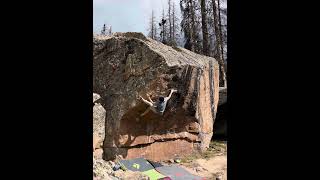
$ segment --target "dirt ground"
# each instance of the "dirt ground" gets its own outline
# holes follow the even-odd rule
[[[227,142],[211,142],[209,150],[201,154],[194,155],[182,160],[182,162],[180,165],[193,174],[202,177],[212,180],[216,180],[217,178],[221,180],[227,180]]]
[[[227,180],[227,159],[226,155],[223,155],[219,156],[213,157],[207,160],[208,159],[199,159],[195,160],[194,165],[195,167],[183,165],[181,165],[191,173],[198,176],[203,177],[210,179],[214,179],[215,180],[217,176],[218,177],[222,180]]]

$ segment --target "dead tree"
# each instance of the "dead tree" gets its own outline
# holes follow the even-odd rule
[[[152,12],[150,20],[149,34],[148,36],[153,39],[156,39],[156,30],[155,21],[154,12],[152,9]]]
[[[162,43],[167,44],[167,35],[166,30],[167,32],[166,24],[167,20],[165,19],[164,10],[163,11],[161,21],[159,24],[159,25],[161,29],[160,35],[162,40]]]
[[[195,17],[194,13],[195,14],[193,6],[193,0],[189,0],[189,9],[190,17],[189,15],[191,22],[190,35],[191,51],[195,52]]]
[[[101,31],[101,35],[106,35],[106,25],[104,23],[102,30]]]
[[[172,21],[171,6],[171,0],[168,0],[168,14],[169,28],[169,35],[168,39],[170,40],[168,40],[170,45],[172,44]]]
[[[112,35],[112,26],[110,26],[109,31],[109,35]]]
[[[178,27],[177,25],[178,21],[178,17],[176,15],[175,3],[173,1],[172,8],[172,38],[173,42],[172,42],[173,44],[172,45],[176,46],[177,42],[177,39],[175,39],[179,37],[176,36],[177,30],[178,32]]]
[[[208,37],[207,19],[206,12],[206,4],[205,0],[201,0],[201,11],[202,27],[203,43],[203,54],[208,56],[209,54]]]
[[[224,60],[222,55],[223,47],[222,42],[220,36],[221,32],[220,34],[219,21],[219,17],[217,8],[215,0],[212,0],[213,10],[214,28],[216,40],[216,44],[217,50],[215,56],[215,57],[218,61],[220,66],[220,69],[222,77],[221,76],[222,83],[224,87],[227,87],[227,83],[225,70],[224,69],[225,65],[224,64]]]

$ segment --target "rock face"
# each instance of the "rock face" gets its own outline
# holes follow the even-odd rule
[[[219,66],[215,59],[197,54],[182,48],[173,48],[146,37],[139,33],[116,33],[112,36],[94,37],[93,42],[94,46],[93,57],[93,92],[98,93],[101,97],[98,101],[106,111],[104,147],[104,156],[106,160],[114,159],[116,155],[121,155],[126,159],[138,157],[144,157],[155,161],[164,160],[188,154],[195,150],[205,150],[209,145],[213,132],[213,125],[219,99]],[[139,95],[147,99],[146,95],[148,92],[154,102],[159,95],[167,96],[172,88],[178,90],[169,101],[163,116],[156,114],[151,111],[141,118],[138,117],[149,107],[138,99]]]
[[[219,101],[218,106],[223,105],[227,103],[227,88],[221,87],[220,86],[219,95]]]
[[[104,138],[105,134],[105,120],[106,112],[102,105],[99,103],[96,102],[101,98],[99,94],[93,93],[93,104],[94,102],[93,111],[93,152],[96,148],[100,148],[100,144],[101,144]]]
[[[227,137],[227,104],[221,104],[223,105],[219,105],[218,108],[217,114],[214,127],[213,130],[214,133],[213,138],[221,138],[226,139]]]
[[[220,88],[219,95],[219,100],[217,112],[215,122],[213,129],[214,134],[213,137],[214,138],[227,138],[227,88]]]

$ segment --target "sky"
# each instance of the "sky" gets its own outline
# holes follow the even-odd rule
[[[104,23],[108,28],[111,24],[113,32],[129,32],[127,31],[136,32],[141,32],[147,35],[148,24],[149,22],[152,10],[154,10],[157,21],[161,15],[163,6],[166,14],[168,5],[167,0],[93,0],[93,29],[94,33],[100,33]],[[178,17],[181,18],[179,4],[180,0],[172,0],[175,4],[177,12]]]

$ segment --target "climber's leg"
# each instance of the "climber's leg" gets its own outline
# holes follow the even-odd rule
[[[150,109],[151,111],[157,114],[158,113],[157,109],[153,106],[151,106]]]
[[[140,97],[142,101],[150,106],[153,106],[153,103],[148,101],[149,100],[146,100],[142,97],[140,95]]]
[[[151,109],[151,106],[149,106],[146,110],[145,112],[140,115],[141,117],[148,113]]]

